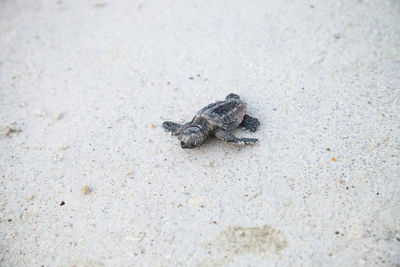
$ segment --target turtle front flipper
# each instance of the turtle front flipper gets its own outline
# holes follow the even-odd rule
[[[188,123],[184,124],[184,125],[168,121],[164,121],[162,125],[164,129],[174,135],[178,135],[182,134],[183,130],[188,127]]]
[[[233,143],[241,145],[250,145],[255,144],[258,140],[259,139],[249,138],[238,138],[229,132],[223,130],[219,130],[215,132],[215,136],[219,139],[224,141]]]
[[[256,118],[250,116],[246,114],[244,117],[242,123],[241,121],[241,126],[243,126],[247,131],[254,132],[256,131],[258,126],[260,125],[260,121]]]

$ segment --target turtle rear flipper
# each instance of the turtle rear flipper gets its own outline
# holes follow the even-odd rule
[[[229,132],[222,130],[218,130],[215,134],[215,136],[219,139],[224,141],[241,145],[250,145],[255,144],[258,140],[259,139],[249,138],[238,138]]]
[[[243,119],[243,120],[240,125],[244,127],[247,131],[254,132],[256,131],[258,126],[260,125],[260,121],[256,118],[250,116],[246,114]]]

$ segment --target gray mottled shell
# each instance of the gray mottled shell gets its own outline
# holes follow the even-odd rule
[[[198,112],[196,116],[202,117],[208,120],[213,126],[222,128],[223,129],[229,131],[235,128],[242,122],[243,118],[246,113],[246,103],[238,99],[227,99],[227,100],[215,102],[205,107]]]

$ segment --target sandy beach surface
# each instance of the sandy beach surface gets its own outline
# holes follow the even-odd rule
[[[176,0],[154,1],[60,0],[56,1],[0,0],[0,266],[400,266],[400,2],[396,0],[309,1],[305,0],[195,1]],[[262,122],[257,132],[249,133],[237,128],[235,135],[260,139],[255,146],[240,147],[213,139],[198,149],[182,150],[178,140],[164,131],[161,125],[164,120],[182,122],[190,120],[200,108],[233,92],[240,95],[248,104],[248,112]]]

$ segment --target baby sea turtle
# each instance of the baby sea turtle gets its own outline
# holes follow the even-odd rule
[[[221,140],[243,145],[253,144],[258,140],[253,138],[237,138],[229,132],[240,125],[250,132],[255,132],[257,128],[260,124],[259,120],[246,114],[246,103],[240,99],[238,95],[231,93],[226,98],[224,101],[220,101],[210,104],[199,111],[191,121],[181,125],[173,122],[167,121],[163,123],[163,127],[181,140],[181,147],[190,149],[201,146],[210,136],[214,136]]]

